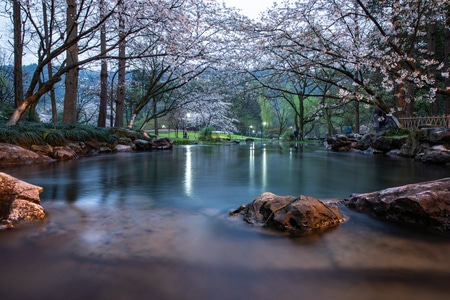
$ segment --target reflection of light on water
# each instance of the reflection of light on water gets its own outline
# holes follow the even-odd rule
[[[255,154],[255,147],[253,146],[254,147],[250,147],[249,156],[249,182],[251,186],[255,185]],[[264,148],[260,150],[262,150],[261,162],[261,184],[264,189],[267,185],[267,156],[266,149]]]
[[[192,192],[192,164],[191,155],[192,157],[191,147],[187,147],[186,150],[185,168],[184,181],[185,192],[187,196],[191,196]]]
[[[250,147],[249,156],[249,184],[253,186],[255,182],[253,181],[255,180],[254,175],[255,177],[254,171],[255,173],[254,166],[255,162],[254,151],[254,147],[252,146]]]
[[[263,151],[262,156],[262,163],[261,161],[262,167],[262,171],[261,169],[262,175],[262,187],[265,189],[267,185],[267,169],[266,150],[265,148],[261,151]]]

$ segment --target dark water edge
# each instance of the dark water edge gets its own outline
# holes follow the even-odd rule
[[[105,156],[58,164],[46,168],[30,167],[9,169],[9,174],[44,187],[41,200],[49,215],[45,223],[0,233],[0,299],[275,299],[447,299],[450,292],[450,239],[446,236],[431,234],[379,221],[341,207],[349,221],[339,227],[323,234],[304,238],[290,238],[247,225],[238,218],[228,217],[228,211],[251,201],[264,191],[287,195],[310,194],[320,199],[344,197],[353,192],[368,192],[392,186],[441,178],[448,174],[448,169],[442,166],[426,166],[397,158],[331,153],[315,148],[296,151],[290,148],[250,149],[242,145],[234,148],[218,147],[179,147],[173,151]]]

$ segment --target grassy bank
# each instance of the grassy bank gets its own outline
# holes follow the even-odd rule
[[[113,144],[117,142],[120,136],[115,128],[103,128],[74,124],[33,123],[31,122],[22,122],[15,126],[7,126],[3,123],[0,127],[0,142],[28,147],[32,145],[44,145],[48,144],[54,146],[62,146],[67,145],[68,142],[73,141],[85,142],[91,140]]]
[[[120,138],[147,139],[141,132],[135,130],[115,127],[105,128],[76,124],[32,123],[34,122],[21,122],[15,126],[8,126],[4,123],[0,123],[0,143],[5,143],[29,147],[33,145],[41,145],[64,146],[73,141],[82,142],[93,140],[110,144],[117,144]],[[210,139],[206,140],[201,140],[200,132],[196,131],[187,131],[187,136],[183,136],[183,131],[178,132],[165,130],[158,132],[158,137],[166,137],[172,139],[176,144],[181,145],[194,144],[200,142],[208,144],[226,144],[236,141],[243,142],[249,138],[258,141],[267,139],[260,136],[248,136],[233,134],[228,135],[223,133],[213,133]],[[148,131],[147,133],[150,137],[154,137],[154,132]]]

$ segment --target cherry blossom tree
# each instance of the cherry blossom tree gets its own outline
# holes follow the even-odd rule
[[[247,69],[258,81],[269,73],[272,77],[281,80],[294,73],[297,77],[313,81],[317,80],[335,87],[334,97],[348,103],[354,103],[356,117],[361,103],[380,108],[387,113],[405,110],[405,103],[409,101],[405,92],[406,86],[413,86],[416,91],[425,89],[429,92],[426,96],[416,92],[415,98],[434,101],[436,94],[448,95],[449,90],[443,79],[448,76],[448,70],[444,69],[446,62],[446,56],[439,60],[439,56],[431,51],[426,36],[429,28],[428,24],[438,23],[445,32],[449,30],[444,25],[448,13],[449,1],[426,1],[412,0],[396,1],[332,0],[304,0],[291,3],[287,1],[281,6],[276,6],[266,12],[252,30],[247,32],[247,39],[255,41],[255,45],[248,55],[251,62],[247,65]],[[276,80],[264,83],[277,89]],[[430,72],[430,67],[440,70],[440,74]],[[359,122],[357,117],[355,123],[357,127]],[[328,76],[334,74],[333,79]]]
[[[425,100],[434,103],[438,94],[450,96],[450,88],[444,79],[449,78],[448,57],[437,52],[435,42],[437,26],[441,27],[443,32],[448,32],[450,29],[446,23],[450,7],[450,0],[430,0],[426,1],[414,0],[397,0],[380,2],[378,9],[373,9],[368,1],[355,0],[361,8],[365,17],[373,24],[373,34],[372,39],[377,42],[377,46],[370,49],[362,57],[364,64],[372,70],[383,74],[383,86],[386,91],[394,91],[397,102],[397,110],[403,110],[412,100],[411,95],[417,100]],[[408,83],[410,88],[427,91],[427,94],[407,93]]]
[[[117,58],[117,53],[114,52],[122,41],[127,38],[135,38],[142,29],[147,27],[151,18],[145,15],[146,9],[149,5],[153,5],[153,10],[157,11],[164,1],[135,1],[129,4],[126,11],[127,21],[122,29],[118,31],[118,23],[112,20],[118,16],[118,6],[124,1],[120,0],[112,1],[102,1],[102,5],[98,4],[100,0],[79,1],[72,24],[77,24],[78,28],[67,26],[65,15],[66,1],[58,0],[51,0],[37,1],[30,0],[19,2],[23,13],[26,17],[26,30],[29,40],[26,51],[35,54],[36,68],[31,81],[25,93],[23,103],[14,111],[7,125],[15,125],[20,119],[27,109],[38,102],[42,95],[50,91],[61,78],[71,70],[77,69],[99,60],[107,58]],[[99,32],[104,24],[107,24],[106,41],[106,47],[100,48]],[[79,60],[75,62],[68,60],[67,52],[77,44]],[[43,82],[38,81],[45,67],[50,63],[56,71],[45,77]],[[44,26],[42,17],[44,13],[44,9],[51,20],[48,27]],[[103,9],[99,14],[99,7]],[[42,5],[43,1],[47,5]]]
[[[175,109],[183,105],[184,101],[179,102],[179,97],[167,97],[166,93],[171,95],[174,90],[182,88],[191,81],[203,75],[208,70],[216,67],[224,62],[224,54],[229,46],[229,35],[227,23],[229,19],[229,10],[218,5],[217,3],[191,0],[185,0],[178,6],[167,9],[163,19],[156,20],[152,26],[141,32],[141,38],[133,40],[128,47],[130,54],[130,68],[141,74],[141,78],[145,81],[145,92],[134,105],[132,115],[128,124],[129,128],[133,127],[136,117],[146,108],[152,110],[154,114],[149,114],[147,109],[147,115],[156,118],[171,109]],[[164,107],[158,113],[156,107]]]

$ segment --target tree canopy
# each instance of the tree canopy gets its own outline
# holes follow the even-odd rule
[[[315,122],[332,123],[331,115],[346,111],[353,116],[352,125],[357,132],[366,120],[361,111],[375,107],[396,117],[419,114],[450,114],[450,0],[307,0],[285,1],[268,9],[257,19],[251,19],[217,1],[197,0],[106,1],[102,0],[75,1],[49,0],[10,0],[0,8],[0,16],[9,17],[13,45],[2,49],[2,57],[14,57],[14,72],[1,74],[0,110],[4,116],[7,104],[14,103],[13,111],[8,117],[8,125],[14,125],[24,118],[25,112],[36,109],[41,98],[54,93],[57,83],[64,78],[64,101],[53,95],[52,120],[68,122],[109,118],[109,125],[134,127],[137,119],[141,121],[139,126],[181,110],[184,117],[188,112],[207,126],[214,124],[218,129],[243,131],[250,126],[279,125],[282,131],[290,125],[300,132],[312,130]],[[80,70],[98,70],[101,64],[103,69],[97,96],[90,96],[91,105],[86,105],[78,77]],[[22,56],[36,65],[26,82],[18,80],[22,66]],[[246,99],[255,103],[252,107],[260,112],[250,116],[241,102]],[[97,117],[90,113],[80,113],[80,106],[96,111]],[[11,85],[16,92],[14,102],[4,97],[11,97]],[[6,59],[1,66],[6,71],[10,65]]]

